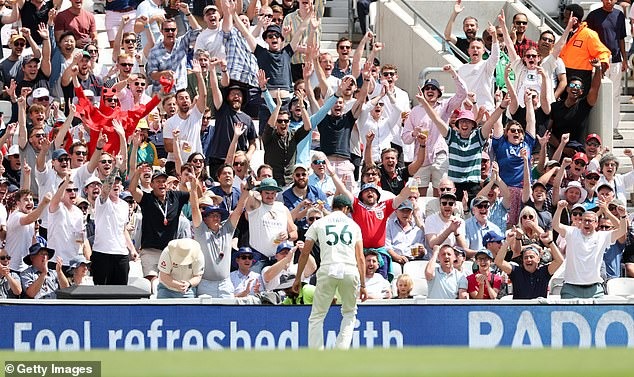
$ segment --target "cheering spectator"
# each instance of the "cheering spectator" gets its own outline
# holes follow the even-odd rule
[[[461,0],[457,0],[455,4],[447,24],[444,31],[444,39],[454,44],[455,44],[458,49],[468,56],[470,56],[469,49],[470,42],[476,40],[478,29],[478,20],[474,17],[468,16],[463,19],[463,30],[465,34],[465,38],[457,37],[452,34],[453,24],[458,16],[464,9],[464,7]],[[467,63],[467,61],[463,61],[463,63]]]
[[[34,243],[28,250],[28,254],[23,258],[23,262],[30,266],[20,273],[20,277],[23,290],[27,298],[36,299],[55,299],[57,290],[61,288],[67,288],[69,285],[68,281],[62,270],[62,259],[57,257],[55,267],[55,271],[50,270],[48,266],[49,260],[53,257],[55,250],[47,247],[45,243]]]
[[[502,279],[500,275],[492,273],[490,270],[491,265],[493,261],[493,254],[488,250],[479,250],[475,256],[476,263],[478,266],[478,271],[466,277],[468,285],[467,291],[471,299],[486,299],[495,300],[502,285]]]
[[[456,258],[453,247],[449,245],[435,245],[430,260],[426,266],[425,271],[425,276],[428,283],[428,293],[427,297],[431,299],[468,299],[466,275],[454,267]]]

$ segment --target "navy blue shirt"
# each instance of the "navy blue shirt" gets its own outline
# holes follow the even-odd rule
[[[211,141],[211,146],[209,150],[208,158],[212,158],[225,160],[234,133],[233,126],[236,122],[241,122],[247,126],[247,130],[238,140],[237,151],[248,151],[249,141],[257,139],[257,134],[251,117],[242,111],[238,112],[234,111],[225,101],[216,114],[216,121],[214,135]]]
[[[352,113],[352,109],[340,117],[335,117],[329,114],[318,124],[318,130],[321,136],[320,143],[321,151],[328,156],[333,155],[349,159],[350,157],[350,138],[353,127],[356,120]]]
[[[625,18],[624,14],[617,9],[613,9],[612,12],[608,12],[601,8],[598,8],[589,13],[586,19],[587,25],[590,29],[596,31],[601,41],[611,52],[612,57],[610,62],[615,63],[622,62],[622,55],[620,50],[619,41],[624,39],[626,37]]]
[[[291,211],[305,199],[310,200],[314,205],[320,199],[324,204],[324,208],[331,212],[331,209],[327,201],[327,197],[325,193],[320,189],[316,187],[311,185],[307,185],[307,192],[305,198],[301,198],[297,197],[293,191],[293,187],[292,186],[283,192],[282,195],[283,201],[285,206]],[[306,218],[301,219],[296,221],[295,222],[299,229],[307,228],[308,224]]]
[[[290,44],[285,46],[282,50],[274,52],[257,45],[254,54],[261,69],[265,71],[267,79],[268,77],[267,87],[270,89],[281,89],[289,91],[292,91],[291,66],[291,59],[294,53]]]
[[[218,196],[222,197],[223,201],[219,205],[220,207],[224,207],[228,212],[232,212],[236,207],[240,197],[240,192],[237,188],[232,186],[231,193],[227,193],[219,186],[215,186],[211,188],[212,192]]]
[[[513,265],[511,274],[509,276],[513,284],[513,299],[532,299],[540,297],[546,298],[548,294],[548,287],[551,275],[548,270],[548,265],[541,265],[534,273],[530,273],[520,266]]]

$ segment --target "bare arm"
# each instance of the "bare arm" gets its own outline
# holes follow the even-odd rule
[[[67,175],[57,189],[50,202],[48,207],[49,213],[53,213],[57,211],[59,208],[60,202],[70,181],[70,175]]]
[[[41,69],[43,74],[48,77],[50,76],[52,68],[51,63],[51,54],[52,48],[50,39],[50,35],[48,31],[48,28],[45,23],[40,23],[38,29],[38,33],[42,39],[42,56],[40,69]]]
[[[429,117],[436,126],[443,137],[446,138],[449,132],[449,125],[441,119],[437,112],[433,109],[424,96],[422,92],[421,88],[419,88],[419,94],[415,95],[418,101],[426,112]]]
[[[28,141],[28,132],[26,126],[26,100],[22,97],[17,98],[18,110],[18,144],[21,149],[25,148]],[[15,80],[12,80],[11,85],[15,84]]]
[[[335,174],[335,171],[328,159],[326,159],[326,173],[331,177],[336,188],[336,193],[345,195],[347,197],[352,201],[354,201],[354,195],[346,188],[344,183],[341,180],[337,174]]]
[[[567,202],[564,200],[560,200],[557,204],[557,208],[553,216],[552,222],[552,226],[553,230],[557,231],[562,237],[565,237],[567,233],[566,228],[565,226],[561,224],[560,220],[562,213],[563,209],[567,206]]]
[[[365,48],[367,43],[371,43],[373,36],[372,32],[368,31],[363,37],[355,51],[353,55],[352,66],[352,77],[358,77],[361,71],[362,66],[362,62],[361,62]]]
[[[53,144],[55,149],[59,148],[63,148],[65,136],[66,136],[74,118],[76,108],[74,104],[69,104],[69,113],[66,119],[63,124],[60,128],[57,134]]]
[[[453,10],[445,27],[444,32],[444,38],[454,44],[457,42],[457,38],[452,33],[453,25],[458,15],[465,8],[462,5],[460,0],[457,0]]]
[[[143,194],[139,187],[139,180],[143,167],[137,167],[137,168],[134,172],[130,180],[129,189],[129,190],[132,195],[134,200],[138,203],[142,200]]]
[[[253,36],[248,30],[244,24],[239,20],[238,16],[235,12],[235,5],[234,7],[234,11],[226,15],[227,18],[230,15],[232,15],[234,19],[233,25],[238,29],[246,41],[249,48],[251,52],[254,52],[257,46],[257,42]]]
[[[440,249],[440,246],[437,245],[433,247],[432,255],[429,260],[425,268],[425,277],[427,281],[432,281],[435,277],[435,268],[437,264],[436,261],[437,261]]]
[[[27,215],[20,218],[20,225],[27,225],[32,223],[40,219],[45,210],[47,210],[48,205],[53,195],[49,192],[44,197],[36,209],[35,209]]]

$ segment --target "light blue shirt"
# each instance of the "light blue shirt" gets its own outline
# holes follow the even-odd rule
[[[507,229],[508,213],[508,209],[504,207],[503,202],[503,198],[498,198],[493,204],[490,209],[489,221],[496,225],[501,229]],[[501,233],[497,233],[501,235]]]
[[[499,227],[489,220],[487,220],[486,226],[481,226],[477,221],[475,215],[465,221],[465,230],[466,234],[465,236],[468,243],[468,248],[473,250],[477,250],[484,249],[482,242],[483,235],[489,231],[495,231],[498,235],[503,235]]]
[[[408,256],[412,256],[410,246],[414,244],[424,244],[425,240],[424,232],[411,221],[410,226],[407,230],[403,229],[398,219],[399,218],[388,219],[386,233],[385,246],[387,249],[391,249],[400,255]],[[426,253],[423,259],[428,261],[429,257],[429,253]]]

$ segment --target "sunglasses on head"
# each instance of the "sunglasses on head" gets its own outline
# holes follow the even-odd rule
[[[326,163],[326,161],[324,160],[313,160],[312,163],[316,165],[325,165]]]
[[[244,260],[252,260],[253,258],[253,256],[251,255],[241,255],[240,254],[239,259]]]
[[[5,256],[0,256],[0,260],[11,260],[11,256],[7,255]]]

